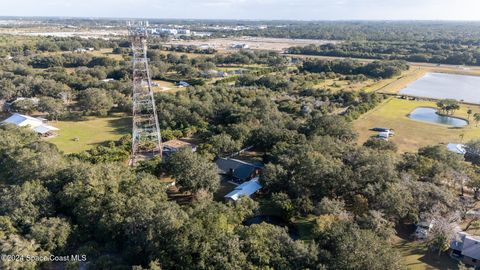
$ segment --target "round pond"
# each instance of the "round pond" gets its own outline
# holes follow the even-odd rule
[[[460,118],[448,116],[440,115],[438,114],[436,109],[432,108],[422,107],[417,108],[409,114],[409,118],[415,120],[425,122],[438,124],[447,125],[455,127],[463,127],[468,125],[468,121]]]

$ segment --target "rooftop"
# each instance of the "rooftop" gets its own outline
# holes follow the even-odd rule
[[[29,127],[34,131],[42,135],[44,135],[52,131],[58,131],[59,129],[55,127],[45,124],[45,119],[43,118],[36,118],[29,116],[16,113],[14,113],[14,114],[0,123],[5,124],[12,124],[21,127]]]
[[[255,178],[249,181],[245,182],[238,186],[231,192],[226,195],[225,196],[226,199],[230,199],[235,201],[244,196],[250,196],[262,188],[262,187],[259,182],[259,177],[255,177]]]
[[[242,180],[248,180],[249,177],[254,171],[263,167],[263,164],[258,163],[254,164],[235,159],[229,158],[219,158],[216,162],[220,174],[224,174],[233,173],[233,177]]]
[[[188,147],[194,148],[195,146],[195,145],[189,142],[187,142],[183,140],[174,139],[162,143],[163,147],[167,147],[175,149],[178,149]]]

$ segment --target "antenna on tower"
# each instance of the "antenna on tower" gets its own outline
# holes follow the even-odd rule
[[[133,116],[132,137],[132,151],[129,164],[133,166],[140,160],[150,159],[156,156],[162,157],[162,151],[161,136],[157,114],[151,83],[147,53],[147,31],[148,21],[135,23],[129,22],[129,34],[133,56],[133,77],[132,75],[133,93],[132,97],[133,105],[132,112]]]

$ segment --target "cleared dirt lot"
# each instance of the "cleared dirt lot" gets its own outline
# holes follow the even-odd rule
[[[339,41],[320,40],[304,39],[294,39],[274,38],[252,37],[239,37],[235,38],[220,38],[201,40],[174,40],[164,43],[167,45],[182,45],[207,46],[216,49],[220,51],[235,50],[230,47],[235,44],[243,44],[247,45],[249,49],[260,50],[264,50],[283,51],[287,48],[294,46],[304,46],[312,44],[318,45],[330,43],[338,43]]]

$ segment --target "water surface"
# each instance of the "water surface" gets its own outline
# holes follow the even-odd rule
[[[414,110],[409,116],[409,118],[419,121],[432,123],[439,124],[447,125],[455,127],[462,127],[468,125],[467,121],[459,118],[447,116],[443,116],[438,114],[436,109],[423,107],[419,107]]]
[[[464,101],[466,102],[480,104],[480,76],[473,76],[438,73],[428,73],[421,78],[400,91],[400,94],[403,94],[421,97],[440,99],[455,99],[459,101]]]

